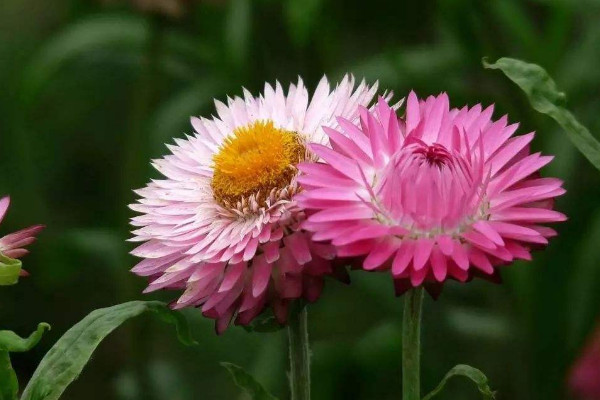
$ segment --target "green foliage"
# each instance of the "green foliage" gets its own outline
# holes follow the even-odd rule
[[[53,77],[60,69],[65,67],[68,62],[88,53],[112,47],[128,50],[140,50],[148,34],[148,28],[142,19],[133,17],[114,15],[103,15],[89,18],[81,21],[65,30],[48,41],[25,71],[23,80],[22,97],[24,104],[29,105],[38,93]]]
[[[41,339],[45,331],[50,329],[50,325],[44,323],[40,323],[35,331],[27,338],[22,338],[12,331],[0,331],[0,400],[16,400],[18,397],[18,392],[19,388],[17,376],[12,367],[10,359],[9,353],[14,352],[26,352],[33,348]]]
[[[452,377],[459,376],[463,376],[469,379],[475,383],[484,400],[495,400],[495,393],[490,389],[487,378],[482,371],[467,365],[455,365],[445,376],[437,387],[422,399],[425,400],[429,400],[441,392]]]
[[[508,58],[501,58],[494,63],[488,63],[484,58],[483,63],[486,68],[493,69],[499,69],[525,92],[533,108],[539,112],[549,116],[559,123],[575,146],[600,171],[600,144],[585,126],[580,123],[571,112],[564,107],[566,95],[558,90],[556,84],[543,68],[535,64],[527,63],[520,60]]]
[[[237,386],[244,390],[252,400],[277,400],[277,398],[272,395],[251,375],[242,368],[232,363],[222,362],[221,365],[228,370]]]
[[[40,323],[35,331],[27,338],[22,338],[12,331],[0,331],[0,350],[4,350],[10,352],[25,352],[30,350],[39,343],[45,331],[50,329],[50,325],[46,323]]]
[[[34,373],[22,396],[22,400],[58,400],[68,386],[78,377],[96,348],[105,337],[127,320],[147,312],[155,313],[162,320],[176,326],[179,339],[183,344],[190,345],[195,344],[188,329],[185,319],[179,313],[171,311],[162,302],[150,302],[134,301],[102,309],[95,310],[64,334],[45,356]]]
[[[7,257],[0,253],[0,286],[7,286],[16,284],[18,281],[20,273],[22,268],[22,264],[20,260],[14,259]]]

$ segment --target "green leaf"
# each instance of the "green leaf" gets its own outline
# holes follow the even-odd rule
[[[27,338],[22,338],[12,331],[0,331],[0,350],[4,350],[10,352],[25,352],[31,350],[41,339],[45,331],[50,329],[50,325],[46,323],[40,323],[35,331]]]
[[[148,33],[148,25],[142,18],[107,14],[89,17],[69,26],[64,30],[45,41],[43,46],[24,72],[22,92],[23,100],[28,106],[39,92],[66,63],[84,54],[109,48],[120,48],[131,52],[139,51],[147,41]]]
[[[19,277],[21,271],[22,265],[21,261],[7,257],[0,253],[0,286],[5,286],[17,284]]]
[[[573,114],[564,107],[566,97],[564,93],[559,91],[555,83],[543,68],[535,64],[527,63],[520,60],[508,58],[501,58],[494,63],[489,63],[484,57],[483,62],[484,68],[499,69],[525,92],[533,108],[539,112],[547,115],[554,119],[566,132],[569,138],[577,148],[596,168],[600,170],[600,143],[595,139],[587,128],[577,121]]]
[[[139,301],[134,301],[102,309],[95,310],[65,333],[46,355],[34,373],[24,392],[21,400],[57,400],[66,389],[79,375],[91,357],[93,352],[103,339],[121,324],[130,319],[146,312],[153,312],[164,321],[175,325],[177,329],[179,340],[186,345],[197,344],[191,337],[186,321],[182,315],[169,309],[164,303],[152,301],[147,302]]]
[[[481,393],[484,400],[495,400],[495,393],[489,387],[487,378],[482,371],[467,365],[455,365],[445,376],[437,387],[422,399],[425,400],[429,400],[441,392],[444,388],[449,379],[455,376],[463,376],[473,381],[477,386],[480,393]]]
[[[22,338],[11,331],[0,331],[0,400],[16,400],[18,397],[18,390],[19,388],[17,376],[12,367],[10,359],[9,352],[24,352],[29,350],[35,346],[40,340],[44,332],[50,329],[50,325],[44,323],[40,323],[35,331],[27,338]]]
[[[223,362],[219,364],[227,369],[233,378],[235,384],[246,392],[252,400],[277,400],[277,398],[272,395],[248,373],[243,368],[231,363]]]

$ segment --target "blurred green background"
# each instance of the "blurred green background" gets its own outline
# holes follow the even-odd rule
[[[334,81],[348,71],[404,96],[412,88],[422,95],[448,91],[453,105],[496,103],[496,119],[508,111],[511,121],[521,121],[520,133],[539,132],[532,147],[557,156],[544,173],[562,178],[569,193],[556,204],[570,219],[558,227],[559,237],[531,263],[519,263],[505,270],[503,286],[480,282],[448,285],[439,301],[425,301],[423,380],[424,391],[432,389],[452,365],[465,362],[486,371],[500,399],[569,399],[565,384],[568,371],[600,312],[600,174],[577,152],[554,122],[531,109],[522,93],[500,73],[481,68],[481,57],[511,56],[544,65],[568,94],[570,108],[592,132],[600,131],[600,1],[596,0],[458,0],[409,2],[377,0],[217,0],[205,1],[147,0],[126,1],[42,0],[0,0],[0,194],[10,194],[14,201],[1,228],[2,234],[39,222],[49,226],[24,262],[32,276],[16,286],[0,289],[0,327],[27,334],[43,319],[54,327],[34,351],[12,357],[20,378],[24,383],[52,343],[92,309],[134,299],[174,299],[173,292],[142,296],[144,281],[128,272],[135,262],[128,254],[128,204],[135,198],[131,190],[158,176],[148,161],[166,152],[164,144],[191,131],[189,116],[214,113],[213,99],[241,93],[242,85],[257,94],[265,81],[288,83],[301,75],[312,89],[324,72]],[[201,346],[193,349],[181,347],[171,329],[148,318],[128,323],[102,344],[79,380],[69,388],[63,399],[143,400],[244,399],[218,361],[230,361],[245,367],[276,395],[287,398],[285,333],[251,334],[235,326],[217,338],[211,323],[194,310],[185,311]],[[402,300],[394,297],[389,276],[354,272],[351,288],[329,281],[321,301],[309,308],[313,351],[313,399],[400,399],[400,339]],[[475,388],[460,379],[452,382],[440,399],[479,399]]]

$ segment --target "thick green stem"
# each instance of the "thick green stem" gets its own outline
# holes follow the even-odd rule
[[[406,293],[405,297],[403,321],[402,354],[403,400],[420,400],[420,340],[421,314],[423,298],[423,287],[418,287]]]
[[[310,353],[307,322],[307,311],[305,306],[299,313],[292,316],[288,328],[290,367],[290,378],[291,400],[310,400]]]

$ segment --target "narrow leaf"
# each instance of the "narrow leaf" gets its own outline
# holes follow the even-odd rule
[[[463,376],[469,379],[475,383],[484,400],[495,400],[495,393],[489,387],[487,378],[482,371],[467,365],[455,365],[445,376],[437,387],[430,393],[423,398],[423,400],[429,400],[441,392],[444,388],[449,379],[455,376]]]
[[[527,63],[520,60],[508,58],[501,58],[494,63],[488,63],[484,57],[483,62],[484,67],[490,69],[499,69],[525,92],[533,108],[539,112],[547,115],[554,119],[566,132],[569,138],[577,148],[596,168],[600,170],[600,144],[585,126],[578,122],[574,115],[564,107],[566,97],[564,93],[559,91],[555,83],[543,68],[535,64]]]
[[[23,100],[27,106],[31,105],[37,95],[44,86],[51,81],[54,74],[70,61],[90,52],[112,48],[119,48],[124,50],[129,54],[134,54],[142,48],[147,39],[148,27],[142,18],[116,15],[100,15],[90,17],[70,25],[64,30],[46,40],[37,55],[25,70],[23,82],[22,93]]]
[[[7,257],[0,253],[0,286],[4,286],[13,285],[17,283],[21,272],[22,264],[20,260],[14,259]]]
[[[0,400],[16,400],[18,397],[18,390],[19,388],[17,376],[12,367],[9,352],[24,352],[29,350],[35,346],[40,340],[44,332],[50,329],[50,325],[44,323],[40,323],[36,331],[31,334],[28,338],[22,338],[11,331],[0,331]]]
[[[249,395],[252,400],[277,400],[277,398],[272,395],[253,377],[242,368],[234,364],[222,362],[221,365],[229,371],[236,385],[245,391]]]
[[[190,334],[184,317],[180,314],[169,310],[167,306],[160,302],[134,301],[102,309],[95,310],[64,334],[45,356],[34,373],[22,396],[22,400],[57,400],[66,389],[79,375],[89,360],[93,352],[103,339],[115,329],[127,320],[146,312],[156,313],[161,319],[176,326],[180,341],[187,345],[195,344]]]

